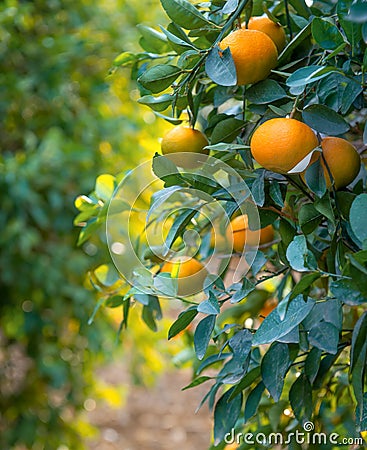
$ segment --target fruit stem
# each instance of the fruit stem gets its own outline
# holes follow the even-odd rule
[[[243,88],[243,112],[242,117],[243,115],[243,121],[245,121],[246,109],[246,85],[244,85]]]

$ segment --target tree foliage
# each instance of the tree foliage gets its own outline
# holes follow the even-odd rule
[[[91,395],[98,396],[93,370],[97,363],[109,355],[114,347],[115,334],[109,321],[96,321],[92,328],[87,324],[97,301],[84,277],[89,268],[107,257],[97,235],[79,251],[76,247],[78,234],[72,223],[76,212],[73,202],[79,191],[91,189],[96,173],[119,165],[124,168],[139,161],[131,150],[133,143],[143,154],[145,142],[152,138],[146,133],[139,144],[135,139],[135,127],[144,123],[143,118],[123,104],[129,96],[127,77],[121,77],[114,85],[106,80],[111,59],[118,53],[118,40],[135,33],[131,25],[147,17],[138,3],[126,6],[123,13],[118,14],[119,1],[111,11],[102,2],[82,1],[8,1],[0,4],[0,93],[1,137],[0,172],[1,202],[0,275],[0,448],[42,448],[55,449],[63,445],[72,448],[83,448],[85,435],[91,436],[91,427],[80,419],[85,400]],[[135,375],[139,378],[139,363],[135,361]]]
[[[165,220],[157,211],[164,204],[171,220],[165,234],[170,237],[156,252],[156,257],[143,258],[150,246],[140,239],[131,245],[146,268],[134,271],[133,286],[121,299],[124,316],[123,327],[127,326],[129,308],[142,302],[142,316],[151,328],[160,317],[160,297],[173,297],[190,304],[170,327],[169,339],[194,324],[191,356],[195,377],[192,386],[207,382],[212,384],[205,399],[214,411],[214,444],[224,448],[223,438],[232,426],[256,433],[274,431],[284,432],[299,428],[312,419],[318,431],[331,432],[335,429],[343,436],[366,430],[366,303],[367,299],[366,172],[364,166],[351,185],[339,190],[328,184],[320,162],[309,164],[309,158],[296,173],[277,174],[263,169],[251,159],[250,144],[252,132],[267,119],[290,116],[309,125],[320,136],[342,136],[355,143],[360,152],[367,141],[365,110],[366,106],[367,23],[365,2],[352,1],[316,2],[311,6],[302,1],[213,1],[197,5],[185,0],[161,0],[161,4],[171,22],[166,26],[140,27],[142,53],[123,52],[115,60],[114,67],[130,67],[140,93],[139,102],[151,108],[158,117],[176,125],[186,121],[203,129],[210,142],[211,157],[192,171],[183,169],[177,160],[156,154],[153,159],[153,172],[165,185],[152,196],[146,226]],[[223,208],[229,219],[240,211],[238,199],[250,194],[258,211],[258,224],[249,224],[252,230],[272,224],[276,231],[275,243],[252,254],[249,273],[228,285],[229,263],[216,274],[208,275],[198,296],[183,298],[177,295],[177,278],[160,273],[161,261],[173,250],[180,252],[191,243],[183,234],[190,230],[202,239],[191,244],[201,262],[209,260],[214,251],[210,244],[213,224],[208,224],[203,217],[206,205]],[[250,86],[237,86],[235,66],[230,51],[219,51],[218,44],[231,30],[263,12],[285,28],[288,44],[278,56],[278,64],[267,79]],[[223,162],[244,181],[239,183],[232,172],[226,189],[221,188],[219,170]],[[94,193],[88,198],[100,206],[92,215],[106,220],[102,213],[110,201]],[[275,299],[277,307],[262,320],[261,311],[269,298]],[[210,367],[210,376],[201,375]]]

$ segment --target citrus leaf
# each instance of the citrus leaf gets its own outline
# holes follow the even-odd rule
[[[276,342],[274,342],[265,354],[261,363],[261,375],[265,386],[273,398],[275,402],[279,401],[283,389],[285,376],[291,364],[289,353],[288,345]]]
[[[156,98],[155,96],[149,95],[144,96],[138,99],[138,103],[148,106],[155,111],[161,112],[168,108],[171,104],[173,100],[173,97],[168,94],[164,94]]]
[[[344,41],[343,37],[341,33],[337,27],[331,21],[327,19],[317,17],[312,20],[312,34],[315,40],[321,48],[328,50],[333,50],[340,46]]]
[[[210,50],[205,63],[205,69],[207,74],[213,81],[219,85],[224,86],[232,86],[236,85],[237,81],[237,77],[235,65],[229,47],[222,51],[217,45]]]
[[[337,113],[332,109],[324,105],[313,104],[309,106],[303,110],[302,115],[304,122],[312,128],[321,133],[333,135],[340,135],[348,131],[350,127],[348,123]]]
[[[233,389],[232,387],[219,399],[215,407],[214,414],[214,444],[217,445],[223,440],[225,436],[235,425],[241,411],[242,403],[242,395],[237,396],[231,400],[230,399]]]
[[[246,92],[246,98],[251,102],[255,104],[268,104],[277,100],[288,97],[285,91],[275,80],[267,79],[255,84],[249,88]]]
[[[191,306],[186,310],[180,313],[177,319],[171,326],[168,332],[168,339],[171,339],[187,327],[193,320],[196,316],[198,312],[196,306]]]
[[[186,0],[161,0],[161,3],[164,9],[171,20],[176,23],[183,28],[191,30],[200,28],[204,27],[208,25],[212,25],[193,5]]]
[[[194,335],[194,342],[195,352],[198,359],[201,360],[204,358],[212,333],[214,329],[216,319],[215,315],[209,315],[200,321],[196,328]]]
[[[273,310],[264,320],[258,329],[254,336],[253,345],[259,345],[273,342],[287,334],[302,322],[305,318],[312,310],[315,304],[314,300],[309,297],[306,303],[303,299],[303,295],[299,295],[292,301],[290,303],[286,312],[283,320],[281,320],[277,309]]]
[[[350,224],[353,232],[358,239],[363,243],[367,238],[367,225],[366,227],[367,219],[367,194],[359,194],[354,200],[351,207],[350,212]]]
[[[176,79],[180,74],[181,70],[178,66],[158,64],[152,67],[145,72],[138,78],[138,82],[144,87],[150,91],[154,93],[158,93],[164,90],[170,86]]]

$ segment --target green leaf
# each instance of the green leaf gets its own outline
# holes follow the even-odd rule
[[[341,112],[343,115],[346,114],[358,96],[362,93],[363,89],[361,85],[360,81],[354,80],[349,80],[348,84],[347,85],[344,90],[342,98],[342,103]]]
[[[234,334],[229,340],[228,344],[233,353],[233,359],[238,360],[242,365],[251,351],[252,335],[251,331],[247,329],[243,329]]]
[[[191,30],[200,28],[205,27],[212,24],[190,3],[186,0],[161,0],[161,3],[164,9],[171,20],[183,28]]]
[[[315,347],[328,353],[332,354],[336,354],[338,349],[339,337],[339,330],[333,324],[326,322],[320,322],[309,330],[308,335],[308,339],[310,344]]]
[[[289,398],[292,409],[298,421],[302,424],[311,419],[312,411],[312,388],[310,383],[307,377],[303,374],[300,375],[294,383],[291,388],[289,394]]]
[[[100,283],[105,286],[110,287],[114,285],[120,279],[119,274],[115,268],[112,264],[102,264],[94,270],[94,274],[99,282]]]
[[[316,348],[312,348],[310,352],[308,354],[305,361],[304,370],[305,374],[309,380],[312,385],[313,383],[319,370],[321,359],[322,352],[320,349]]]
[[[232,353],[228,352],[229,353],[223,353],[212,355],[206,358],[200,365],[196,372],[196,375],[199,375],[203,370],[212,365],[222,361],[229,357],[230,356],[232,356]]]
[[[197,50],[196,48],[185,35],[186,39],[183,39],[177,36],[173,33],[168,30],[167,30],[161,26],[162,27],[160,27],[162,31],[166,36],[169,41],[177,46],[183,47],[187,49],[195,50],[197,55]]]
[[[235,86],[237,82],[237,77],[235,65],[229,47],[222,51],[217,45],[210,50],[205,63],[205,69],[208,76],[213,81],[219,85],[224,86]]]
[[[265,170],[261,170],[261,171],[257,173],[257,177],[254,181],[251,188],[251,192],[256,205],[260,206],[261,207],[264,205],[265,201]]]
[[[171,326],[168,332],[168,339],[171,339],[187,327],[193,320],[196,316],[198,312],[196,306],[191,306],[186,310],[180,313],[177,319]]]
[[[250,293],[256,289],[256,285],[246,278],[244,278],[241,288],[235,292],[232,296],[230,301],[232,304],[240,302],[242,300],[247,297]]]
[[[142,48],[146,51],[160,54],[161,53],[166,53],[169,49],[166,36],[158,31],[148,26],[142,24],[138,24],[137,27],[142,37],[140,40],[140,44]]]
[[[281,53],[278,58],[278,62],[279,66],[286,62],[296,48],[306,39],[310,36],[311,32],[311,23],[309,23],[294,37],[284,49]]]
[[[156,116],[163,119],[171,124],[176,125],[178,125],[182,123],[184,121],[181,119],[177,119],[177,118],[165,115],[162,114],[156,111],[154,112],[155,116]]]
[[[202,376],[195,379],[189,384],[180,390],[182,390],[183,391],[197,386],[202,384],[207,381],[212,379],[212,377],[206,376]]]
[[[309,18],[312,13],[312,12],[304,0],[290,0],[289,3],[294,7],[296,11],[301,17],[305,18]]]
[[[252,390],[247,399],[245,407],[244,416],[245,423],[253,416],[256,414],[262,395],[265,389],[265,385],[261,380],[253,390]]]
[[[100,226],[100,222],[95,218],[91,218],[93,219],[88,220],[86,224],[82,229],[79,235],[77,243],[78,246],[82,245],[82,244],[86,241],[98,230]]]
[[[230,143],[236,138],[243,127],[245,123],[241,120],[233,118],[228,118],[219,122],[214,128],[211,137],[211,145],[216,144],[221,142]]]
[[[276,205],[281,207],[281,209],[284,205],[284,201],[282,191],[279,183],[277,182],[272,182],[271,184],[270,182],[270,187],[269,192],[272,199]]]
[[[297,271],[302,272],[312,270],[316,268],[317,264],[315,258],[313,254],[307,247],[307,243],[306,239],[304,235],[297,235],[289,245],[286,252],[286,256],[292,268]]]
[[[120,295],[116,295],[109,297],[105,302],[105,306],[106,306],[110,308],[115,308],[122,305],[124,301],[124,298]]]
[[[230,399],[233,389],[232,387],[219,399],[215,407],[214,414],[214,444],[217,445],[223,440],[225,436],[235,425],[241,411],[242,403],[242,395],[238,395],[231,400]]]
[[[367,5],[366,0],[355,0],[351,5],[348,17],[346,18],[349,20],[358,23],[363,23],[367,21]]]
[[[291,300],[298,296],[298,295],[306,293],[308,288],[318,279],[322,276],[318,273],[310,273],[305,275],[304,275],[301,279],[295,286],[292,291],[290,296],[290,300]]]
[[[114,59],[113,64],[116,67],[122,67],[134,64],[137,61],[138,57],[137,55],[131,52],[124,52],[120,54]]]
[[[342,280],[333,281],[330,285],[330,290],[335,297],[342,302],[348,305],[353,306],[357,306],[367,302],[367,298],[358,290],[356,286],[352,280],[348,280],[340,279]]]
[[[318,197],[322,197],[325,193],[327,189],[326,184],[324,173],[324,169],[321,163],[321,157],[308,167],[305,173],[305,179],[306,183],[313,193],[314,192]]]
[[[154,278],[154,286],[157,291],[160,295],[165,295],[169,297],[175,297],[177,296],[178,286],[177,278],[171,277],[169,273],[158,273]]]
[[[172,179],[176,179],[173,177],[179,176],[178,170],[175,164],[171,160],[170,158],[156,154],[153,158],[152,167],[153,173],[159,178],[166,182]],[[163,197],[166,202],[166,195],[170,195],[171,191],[166,190],[160,191],[162,194],[159,198]],[[177,186],[172,186],[167,189],[174,189],[176,190],[181,188]]]
[[[216,319],[216,315],[209,315],[200,321],[197,326],[194,335],[194,345],[197,358],[201,361],[204,357],[215,325]]]
[[[169,197],[175,193],[181,190],[183,188],[180,186],[170,186],[159,191],[153,195],[151,199],[151,204],[145,221],[149,222],[152,213],[156,211],[166,202],[168,202]],[[161,175],[165,178],[165,173],[166,167],[161,165],[159,159],[159,165],[154,168],[155,158],[154,157],[153,162],[153,171],[157,176]],[[168,166],[167,171],[168,172],[171,170]],[[169,161],[168,158],[163,157],[164,159]],[[177,172],[177,168],[174,166],[176,169]],[[154,172],[157,171],[157,173]]]
[[[344,42],[343,36],[335,25],[328,19],[327,19],[317,17],[312,20],[312,34],[315,40],[320,47],[327,50],[334,50]]]
[[[214,294],[211,292],[209,292],[209,298],[206,300],[200,303],[197,308],[197,311],[205,314],[216,315],[220,313],[220,310],[218,301]]]
[[[257,366],[249,371],[234,388],[232,392],[231,399],[233,398],[251,385],[261,374],[261,370],[260,366]]]
[[[359,194],[354,200],[351,207],[350,212],[350,224],[353,232],[358,239],[363,243],[367,238],[367,194]]]
[[[253,345],[258,345],[271,343],[286,335],[301,323],[312,310],[315,304],[314,300],[309,297],[306,303],[303,299],[303,295],[299,295],[294,300],[290,302],[283,320],[281,320],[279,313],[276,308],[266,317],[258,329],[254,336]]]
[[[169,107],[172,104],[173,98],[171,95],[167,94],[163,94],[162,96],[156,97],[149,95],[144,96],[139,99],[138,98],[138,103],[148,106],[155,111],[159,111],[159,112],[163,111]]]
[[[289,353],[288,345],[276,342],[274,342],[265,354],[261,363],[261,371],[263,382],[265,386],[273,398],[275,402],[279,401],[283,389],[285,376],[291,364]]]
[[[340,135],[348,131],[350,127],[349,125],[340,115],[330,108],[324,105],[315,104],[309,106],[303,110],[302,115],[303,119],[307,125],[319,132],[332,135]]]
[[[329,66],[325,66],[311,65],[309,66],[300,68],[291,74],[288,78],[286,83],[289,87],[293,88],[305,86],[310,83],[312,83],[326,77],[331,73],[336,72],[341,72],[336,68]]]
[[[190,223],[192,219],[197,213],[197,209],[189,208],[183,211],[174,221],[167,235],[165,243],[166,249],[163,256],[167,255],[171,247],[177,238],[182,235],[187,228],[188,224]]]
[[[360,357],[362,356],[361,353],[362,352],[367,340],[367,311],[365,311],[360,317],[355,325],[352,338],[351,353],[350,357],[351,359],[350,371],[352,372]]]
[[[362,36],[361,29],[361,25],[353,22],[354,21],[349,20],[349,14],[352,1],[350,0],[338,0],[337,5],[337,11],[340,24],[343,30],[346,35],[351,46],[352,55],[354,55],[356,51]]]
[[[160,306],[158,298],[155,296],[150,295],[149,298],[149,305],[145,305],[143,306],[142,317],[143,320],[146,324],[152,331],[156,332],[158,328],[156,322],[156,320],[162,319],[162,315]]]
[[[269,79],[257,83],[249,88],[246,92],[246,99],[255,104],[268,104],[280,99],[286,98],[287,94],[283,88],[275,80]]]
[[[308,234],[312,233],[317,227],[322,220],[322,216],[320,212],[316,210],[315,206],[311,203],[305,203],[301,208],[298,215],[299,223],[304,234]]]
[[[239,2],[239,0],[227,0],[221,11],[224,14],[230,14],[236,10],[238,6]]]
[[[352,337],[351,358],[350,372],[351,374],[351,382],[355,396],[357,401],[356,416],[357,427],[360,427],[361,423],[367,421],[363,413],[366,408],[365,406],[366,396],[364,392],[365,387],[364,382],[364,377],[366,372],[367,352],[367,310],[359,319],[355,326]]]
[[[321,198],[317,198],[314,203],[316,210],[322,214],[334,225],[335,225],[335,218],[330,196],[329,192],[327,192]]]
[[[97,197],[106,202],[110,200],[114,191],[115,187],[115,179],[116,178],[111,175],[107,174],[104,174],[97,177],[95,185],[95,192]]]
[[[170,86],[177,78],[182,72],[180,68],[176,66],[165,64],[167,65],[159,64],[152,67],[145,72],[138,78],[138,82],[144,87],[154,93],[158,93],[161,92]]]

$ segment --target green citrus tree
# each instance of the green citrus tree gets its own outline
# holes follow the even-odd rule
[[[168,339],[185,330],[189,347],[181,358],[192,361],[194,376],[190,388],[206,382],[210,386],[204,400],[214,412],[214,446],[224,448],[232,430],[258,435],[257,448],[272,447],[260,438],[274,432],[316,431],[354,438],[367,431],[366,359],[367,355],[367,196],[363,150],[367,140],[366,116],[367,5],[364,1],[305,2],[301,0],[255,2],[248,0],[214,0],[196,5],[186,0],[160,0],[169,21],[168,26],[140,25],[142,52],[124,52],[115,59],[114,67],[130,67],[140,93],[138,102],[152,109],[157,116],[176,126],[162,137],[162,154],[154,154],[150,176],[140,167],[121,181],[121,175],[87,197],[80,207],[85,223],[82,234],[98,219],[107,226],[107,239],[117,271],[104,274],[121,283],[113,290],[104,289],[104,303],[123,307],[122,328],[127,327],[130,308],[141,308],[143,320],[154,330],[161,315],[161,301],[170,297],[170,305],[186,305],[170,328]],[[140,226],[122,226],[135,214],[145,217]],[[332,443],[309,443],[308,448],[333,448]],[[296,439],[290,439],[289,449],[306,448]],[[251,444],[241,441],[238,448],[256,448]]]
[[[6,0],[0,4],[0,79],[0,113],[1,117],[0,168],[1,237],[0,242],[0,449],[19,448],[84,448],[86,436],[92,437],[91,427],[85,420],[85,400],[89,398],[109,400],[95,374],[95,367],[113,353],[115,333],[108,319],[95,321],[92,328],[88,323],[96,302],[96,296],[84,286],[85,274],[91,264],[97,265],[107,257],[98,235],[82,246],[83,252],[76,248],[78,233],[72,222],[76,212],[72,202],[77,194],[94,186],[96,173],[137,163],[151,137],[143,133],[138,144],[135,138],[135,128],[143,126],[145,117],[137,114],[138,105],[126,102],[130,95],[127,75],[111,83],[106,80],[111,60],[119,50],[119,42],[134,34],[136,21],[146,20],[148,14],[139,2],[116,1],[113,8],[103,2],[66,0],[62,2],[50,0],[29,2]],[[137,350],[134,368],[138,379],[141,354]],[[139,153],[131,152],[131,145],[139,145]],[[133,346],[140,348],[134,336]],[[118,127],[122,135],[113,134]]]

